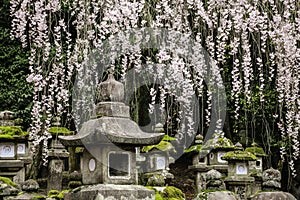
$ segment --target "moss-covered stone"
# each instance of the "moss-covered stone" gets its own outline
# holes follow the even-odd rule
[[[217,136],[215,135],[213,139],[209,139],[202,147],[202,149],[214,149],[223,150],[221,149],[230,150],[234,150],[235,148],[235,147],[231,140],[225,137]]]
[[[174,198],[178,200],[183,200],[185,199],[185,195],[184,194],[180,189],[173,186],[167,186],[164,190],[162,194],[160,195],[165,199],[172,200],[170,199]]]
[[[266,156],[265,152],[264,152],[263,148],[255,146],[256,147],[249,147],[244,150],[247,152],[249,152],[257,156]]]
[[[29,134],[29,133],[22,130],[20,126],[0,126],[0,139],[7,139],[11,140],[19,138],[26,138]]]
[[[68,188],[73,189],[78,187],[82,185],[82,182],[80,181],[70,181],[68,185]]]
[[[35,196],[30,199],[31,200],[45,200],[47,198],[43,196]]]
[[[50,190],[48,193],[48,197],[55,196],[53,195],[57,196],[60,192],[57,190]]]
[[[9,178],[0,176],[0,181],[12,187],[18,188],[17,187],[19,186],[15,183],[10,179]]]
[[[62,127],[51,127],[49,130],[49,132],[53,135],[72,135],[74,132],[67,129],[68,128]]]
[[[60,192],[57,196],[57,198],[62,199],[64,199],[65,194],[70,192],[70,190],[64,190]]]
[[[176,152],[175,148],[170,141],[175,141],[176,139],[176,138],[166,135],[164,135],[163,139],[158,144],[154,145],[144,146],[141,150],[141,152],[148,152],[153,150],[168,151],[173,151],[174,153]]]
[[[184,150],[184,153],[199,153],[201,151],[202,145],[200,144],[196,144],[189,147],[189,148]]]
[[[174,147],[170,142],[164,141],[162,140],[161,142],[155,145],[144,146],[141,151],[144,152],[148,152],[154,150],[167,151],[171,151],[175,152],[176,151]]]
[[[222,158],[224,160],[229,160],[246,161],[252,161],[257,160],[256,156],[250,152],[242,151],[229,151],[231,152],[227,152]]]

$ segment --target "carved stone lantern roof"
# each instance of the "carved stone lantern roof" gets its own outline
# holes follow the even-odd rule
[[[252,161],[257,160],[256,156],[250,152],[242,151],[236,150],[238,151],[231,151],[226,153],[222,158],[223,159],[229,161]]]
[[[71,136],[58,136],[64,146],[82,146],[86,144],[106,144],[113,143],[123,145],[140,146],[156,144],[164,137],[164,133],[149,133],[143,132],[135,122],[130,119],[129,111],[129,107],[122,102],[124,99],[124,85],[121,83],[115,80],[113,75],[109,74],[107,80],[99,84],[99,90],[98,101],[96,108],[97,119],[92,119],[84,123],[78,134]]]

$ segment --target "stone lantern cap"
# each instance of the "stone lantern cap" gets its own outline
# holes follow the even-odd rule
[[[236,151],[231,151],[226,153],[222,158],[223,160],[232,161],[253,161],[257,160],[256,156],[253,154],[249,152],[244,151],[240,151],[238,150]]]
[[[210,149],[221,150],[234,150],[235,148],[235,147],[230,139],[228,139],[228,138],[215,135],[214,134],[213,139],[211,139],[207,140],[203,146],[202,145],[202,150]]]
[[[130,119],[129,111],[129,107],[122,103],[124,99],[124,88],[123,84],[115,80],[113,75],[109,73],[108,79],[105,81],[99,84],[99,93],[98,98],[99,102],[96,107],[96,113],[98,118],[90,120],[84,123],[78,134],[71,136],[58,136],[64,146],[83,146],[87,144],[108,144],[110,143],[123,144],[135,146],[141,146],[155,144],[159,143],[163,137],[165,133],[151,133],[143,132],[135,122]]]
[[[244,150],[247,152],[249,152],[255,155],[256,156],[264,157],[267,156],[264,151],[263,148],[259,147],[256,143],[253,143],[251,147],[248,147]]]

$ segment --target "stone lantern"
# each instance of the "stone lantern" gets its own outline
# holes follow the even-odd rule
[[[254,177],[250,177],[249,165],[249,161],[253,161],[257,160],[256,156],[252,153],[238,150],[236,151],[232,151],[228,152],[222,157],[223,159],[228,161],[228,175],[225,179],[225,181],[227,188],[228,189],[233,192],[237,194],[238,194],[241,199],[246,199],[251,196],[252,190],[252,186],[255,180]]]
[[[169,165],[174,162],[174,158],[172,157],[171,157],[170,153],[176,153],[175,147],[172,145],[171,141],[175,141],[177,139],[176,138],[165,135],[161,141],[156,145],[154,145],[144,146],[140,151],[147,154],[145,155],[146,159],[144,163],[140,163],[141,169],[145,172],[142,177],[144,178],[147,183],[148,186],[149,184],[149,180],[154,178],[152,176],[163,177],[163,183],[165,179],[169,180],[173,178],[174,176],[170,173],[169,172]],[[155,132],[159,133],[163,133],[164,132],[163,125],[159,123],[155,125]]]
[[[80,192],[70,194],[70,199],[83,199],[87,195],[91,195],[85,199],[90,199],[112,197],[116,199],[143,199],[153,197],[153,192],[142,187],[134,186],[137,182],[136,159],[135,151],[137,147],[159,143],[165,133],[149,133],[143,132],[135,122],[130,119],[129,111],[129,107],[122,103],[124,99],[124,88],[123,84],[115,80],[112,74],[109,74],[107,80],[99,84],[99,91],[98,102],[96,106],[96,113],[98,118],[90,120],[84,123],[78,134],[71,136],[58,136],[64,146],[85,146],[84,150],[82,154],[81,163],[82,182],[84,185],[97,184],[93,188],[88,187]],[[130,187],[125,186],[130,184]]]
[[[58,138],[58,136],[63,135],[72,135],[74,131],[71,131],[66,128],[61,126],[60,119],[59,117],[55,117],[51,127],[50,126],[49,132],[51,133],[52,137],[50,141],[49,147],[48,158],[49,162],[48,166],[48,170],[47,179],[48,177],[47,185],[47,189],[48,191],[52,190],[56,190],[61,191],[62,189],[62,184],[63,172],[68,170],[69,160],[69,153],[61,143]]]
[[[253,161],[249,161],[249,168],[250,176],[254,177],[255,179],[255,183],[253,186],[253,192],[251,193],[256,193],[256,192],[261,190],[262,188],[262,181],[263,163],[263,158],[267,156],[266,155],[263,149],[264,148],[259,147],[256,143],[253,143],[251,147],[248,147],[244,150],[247,152],[253,153],[257,158],[257,160]]]
[[[14,113],[10,111],[2,111],[0,114],[0,172],[0,176],[4,176],[12,179],[14,182],[19,183],[25,181],[25,175],[26,165],[30,164],[32,160],[29,154],[28,133],[23,131],[20,126],[15,126]]]
[[[222,137],[216,134],[215,134],[212,139],[207,140],[206,143],[202,146],[201,150],[204,151],[210,151],[207,155],[207,162],[208,166],[210,166],[214,169],[226,175],[227,173],[228,164],[227,161],[222,158],[226,153],[226,152],[234,150],[235,148],[231,140],[225,137]]]

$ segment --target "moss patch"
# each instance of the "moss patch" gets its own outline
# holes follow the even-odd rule
[[[244,150],[247,152],[249,152],[257,156],[266,156],[265,152],[264,152],[263,148],[259,147],[249,147]]]
[[[222,159],[227,160],[232,160],[247,161],[245,160],[249,161],[252,161],[257,160],[256,156],[253,154],[249,152],[243,151],[229,151],[231,152],[227,152],[222,158]]]
[[[146,186],[146,188],[150,189],[155,191],[155,200],[184,200],[185,198],[185,196],[183,192],[179,189],[173,186],[167,186],[163,191],[163,192],[158,191],[154,188],[150,186]]]
[[[169,142],[165,141],[161,141],[159,144],[155,145],[144,146],[141,151],[144,152],[148,152],[154,150],[167,151],[171,151],[175,152],[175,149],[173,145]]]
[[[235,147],[231,140],[227,138],[223,137],[217,137],[219,138],[214,138],[209,140],[203,145],[202,149],[232,149],[232,151]]]
[[[176,140],[176,138],[166,135],[164,135],[163,139],[158,144],[154,145],[144,146],[141,150],[141,152],[148,152],[153,150],[168,151],[173,151],[174,153],[176,152],[175,147],[169,142],[172,141]]]
[[[170,199],[184,200],[185,198],[185,196],[183,192],[179,189],[173,186],[167,186],[164,190],[162,194],[160,195],[165,199],[172,200]]]
[[[10,179],[9,178],[0,176],[0,181],[1,181],[10,186],[17,188],[18,185],[15,183]]]
[[[49,132],[53,135],[72,135],[74,132],[67,129],[68,128],[62,127],[51,127],[49,130]]]
[[[184,153],[191,153],[191,152],[195,153],[199,153],[201,150],[202,145],[198,144],[196,144],[189,147],[189,148],[184,150]]]
[[[11,139],[24,138],[28,136],[29,134],[28,132],[24,132],[21,128],[22,127],[16,126],[0,126],[0,139]]]

